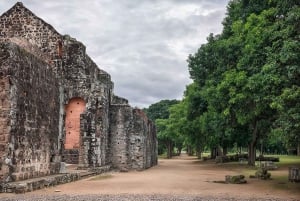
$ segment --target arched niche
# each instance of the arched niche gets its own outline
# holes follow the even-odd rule
[[[81,114],[85,111],[86,107],[86,103],[83,99],[79,97],[75,97],[75,98],[70,99],[68,104],[65,107],[65,112],[66,116],[65,121],[65,128],[66,134],[64,147],[66,150],[71,149],[79,149],[80,145],[80,114]]]

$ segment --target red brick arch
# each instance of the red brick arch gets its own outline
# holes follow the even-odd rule
[[[85,111],[86,107],[86,103],[85,102],[82,98],[77,97],[75,98],[71,98],[69,102],[65,107],[66,118],[65,119],[65,128],[66,134],[65,143],[64,145],[65,149],[78,149],[80,146],[80,114],[81,114]]]

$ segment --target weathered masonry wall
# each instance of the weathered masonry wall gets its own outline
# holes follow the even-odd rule
[[[9,79],[9,100],[10,105],[9,112],[9,116],[5,117],[9,125],[9,134],[5,148],[4,146],[5,153],[2,152],[1,158],[2,164],[1,170],[3,179],[9,181],[21,180],[50,174],[57,173],[55,158],[57,148],[58,120],[57,116],[58,110],[58,94],[57,81],[51,70],[48,68],[47,64],[24,50],[13,44],[1,44],[1,52],[6,58],[1,60],[1,80],[5,80]]]
[[[111,149],[112,166],[123,171],[126,171],[130,169],[142,170],[143,169],[148,168],[157,164],[157,150],[155,128],[153,124],[145,115],[142,111],[138,109],[134,109],[127,105],[123,104],[116,104],[111,106],[110,114],[111,118],[111,125],[110,129],[111,137],[111,143],[112,151]]]
[[[127,105],[112,105],[110,111],[111,124],[110,128],[111,140],[111,154],[112,164],[113,168],[116,168],[121,170],[122,171],[127,171],[131,168],[131,164],[130,162],[131,160],[129,150],[129,136],[130,130],[132,126],[130,123],[130,119],[132,118],[132,109]]]
[[[151,167],[155,165],[157,165],[157,145],[156,130],[155,126],[152,122],[145,114],[142,110],[138,109],[133,109],[133,126],[132,133],[130,137],[131,141],[130,153],[132,153],[132,163],[133,169],[140,169],[136,167],[143,167],[143,169]],[[144,158],[141,161],[140,158]],[[134,142],[136,143],[131,143]]]
[[[18,44],[22,47],[29,50],[33,54],[39,57],[41,57],[48,62],[50,62],[59,56],[59,52],[58,49],[60,45],[61,37],[59,33],[50,25],[45,22],[41,19],[36,16],[29,10],[22,5],[22,3],[18,3],[0,17],[0,28],[1,26],[0,35],[0,41],[10,41],[14,42]]]
[[[21,3],[18,3],[0,17],[0,103],[0,183],[13,180],[20,180],[58,173],[60,166],[60,162],[64,162],[77,164],[79,168],[106,169],[111,166],[124,171],[132,169],[142,170],[157,164],[157,144],[155,128],[141,110],[130,107],[127,100],[113,94],[113,83],[109,74],[99,68],[86,53],[86,48],[82,43],[67,35],[61,35],[51,26],[36,16]],[[76,114],[76,121],[71,119],[75,116],[70,115],[74,110]],[[77,108],[77,103],[82,106],[81,108]],[[75,105],[69,106],[74,101]]]
[[[61,85],[63,88],[63,104],[67,104],[72,99],[76,97],[83,99],[86,103],[86,110],[81,114],[80,135],[81,142],[78,150],[75,149],[71,150],[63,150],[65,160],[70,161],[69,157],[78,154],[78,162],[81,167],[96,166],[101,166],[109,163],[108,150],[109,152],[108,140],[109,118],[108,114],[113,85],[109,74],[99,69],[95,63],[86,55],[86,50],[83,44],[68,36],[63,37],[64,51],[61,67],[57,67],[59,76],[61,76]],[[62,139],[65,140],[67,135],[66,126],[65,124]]]
[[[10,125],[10,121],[9,117],[10,113],[10,99],[9,101],[10,93],[10,89],[9,76],[7,76],[7,72],[8,70],[9,69],[5,68],[4,69],[5,61],[0,61],[0,114],[0,181],[1,181],[5,178],[9,171],[9,167],[5,164],[6,154],[8,150],[8,146],[7,145],[9,141]],[[8,53],[4,51],[1,46],[0,51],[0,58],[6,58],[8,57]]]

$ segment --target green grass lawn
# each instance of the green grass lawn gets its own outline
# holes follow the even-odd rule
[[[300,156],[283,155],[271,155],[274,157],[279,157],[280,161],[276,163],[279,167],[296,166],[300,167]]]
[[[272,157],[279,157],[279,162],[275,162],[275,163],[278,168],[278,169],[273,171],[269,171],[271,174],[271,179],[272,179],[269,183],[274,189],[288,191],[291,193],[299,193],[300,191],[300,183],[296,183],[290,182],[288,180],[288,167],[296,167],[300,168],[300,156],[282,155],[269,155]],[[249,174],[255,174],[255,171],[251,171],[247,170],[244,172],[248,175]]]
[[[158,155],[158,159],[166,159],[167,157],[167,153],[162,153],[164,154]]]
[[[289,167],[299,167],[300,169],[300,156],[281,155],[280,155],[269,155],[267,156],[274,157],[279,157],[279,162],[275,162],[275,164],[278,168],[279,169],[287,169]],[[245,173],[250,174],[254,173],[259,167],[255,167],[249,168],[251,167],[245,167],[244,169]],[[259,162],[256,162],[256,164],[259,164]]]
[[[300,183],[293,183],[288,181],[288,167],[299,167],[300,169],[300,156],[275,155],[270,155],[270,157],[279,157],[279,162],[275,162],[275,165],[279,168],[275,170],[270,170],[269,173],[271,173],[271,180],[260,180],[259,182],[264,184],[270,187],[275,190],[281,191],[285,191],[294,194],[299,194],[300,190]],[[259,168],[259,162],[256,162],[258,166],[249,166],[247,165],[247,161],[243,162],[243,163],[238,162],[220,163],[215,165],[218,167],[227,170],[235,171],[237,174],[241,174],[245,176],[247,181],[248,180],[252,180],[248,177],[251,175],[255,175],[255,173]]]

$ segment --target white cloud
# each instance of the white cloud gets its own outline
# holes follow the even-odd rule
[[[225,15],[228,0],[142,0],[121,0],[117,1],[105,0],[91,0],[87,1],[77,0],[68,1],[54,0],[23,0],[23,4],[41,18],[50,24],[62,34],[68,34],[85,44],[87,48],[87,52],[100,68],[110,73],[115,84],[115,93],[128,99],[133,106],[145,107],[162,99],[180,99],[187,84],[190,83],[186,60],[189,54],[194,53],[206,39],[209,33],[220,33],[222,28],[221,22]],[[0,13],[4,12],[16,3],[12,0],[0,0]]]

